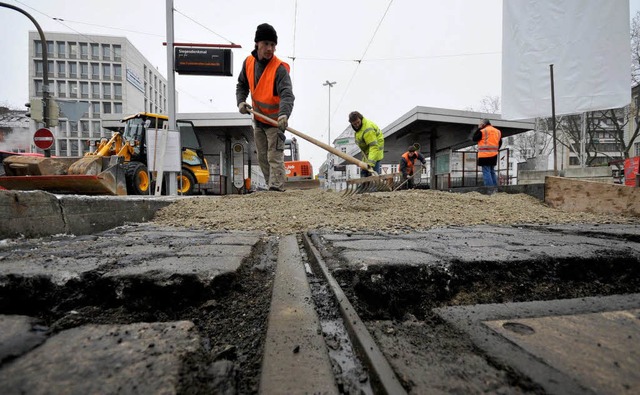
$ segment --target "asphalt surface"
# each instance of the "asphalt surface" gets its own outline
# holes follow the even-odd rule
[[[326,379],[326,352],[319,344],[321,330],[310,307],[298,250],[290,238],[268,237],[260,232],[217,232],[156,226],[148,223],[126,225],[102,232],[72,236],[63,228],[40,238],[11,237],[0,241],[0,393],[35,393],[279,393],[286,383],[297,383],[285,392],[309,393],[311,387],[330,394],[336,391]],[[640,294],[640,226],[586,225],[565,226],[443,228],[403,235],[311,232],[311,237],[329,269],[378,342],[408,393],[492,392],[513,393],[637,393],[640,389],[640,347],[638,326]],[[270,239],[278,249],[269,319],[263,322],[265,340],[258,345],[273,372],[261,377],[259,389],[242,390],[233,380],[234,358],[211,358],[210,336],[201,331],[202,322],[169,312],[166,307],[201,310],[228,295],[233,279],[247,264],[266,271],[264,240]],[[94,309],[129,309],[164,308],[163,313],[125,320],[79,319],[89,306]],[[428,332],[425,338],[411,338],[402,334],[419,325]],[[296,381],[286,377],[287,369],[277,369],[278,364],[292,367]],[[444,334],[453,347],[438,349]],[[45,229],[24,220],[24,229]],[[100,210],[93,204],[92,217],[95,222]],[[242,333],[242,327],[227,327],[226,331]],[[460,344],[474,344],[456,354]],[[480,327],[487,336],[477,336]]]

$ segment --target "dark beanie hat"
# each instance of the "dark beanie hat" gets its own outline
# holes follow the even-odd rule
[[[415,146],[411,145],[413,146],[409,146],[408,149],[409,152],[415,152],[416,150]]]
[[[266,23],[258,25],[256,32],[255,38],[254,42],[265,41],[271,41],[277,44],[277,34],[275,29],[270,25]]]

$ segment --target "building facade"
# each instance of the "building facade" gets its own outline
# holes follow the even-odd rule
[[[46,48],[43,48],[38,32],[30,31],[29,36],[29,98],[43,97],[43,78],[45,67],[43,63],[43,50],[47,51],[47,67],[50,96],[56,99],[61,108],[59,125],[51,128],[56,138],[52,154],[58,156],[81,156],[90,149],[90,142],[101,138],[110,136],[111,132],[101,127],[102,118],[117,119],[124,115],[145,111],[157,113],[165,113],[167,106],[167,81],[145,57],[124,37],[45,32]],[[34,130],[41,126],[34,124]]]

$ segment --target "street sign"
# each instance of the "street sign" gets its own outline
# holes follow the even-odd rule
[[[34,144],[39,148],[43,150],[48,150],[53,146],[54,140],[54,135],[49,129],[45,128],[39,128],[34,134]]]
[[[232,76],[233,67],[232,62],[233,59],[231,49],[225,48],[199,48],[175,47],[175,70],[178,74],[197,75]]]

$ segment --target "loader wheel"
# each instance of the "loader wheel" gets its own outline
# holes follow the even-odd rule
[[[127,187],[127,193],[130,195],[145,195],[149,194],[151,183],[147,167],[143,163],[137,162],[130,162],[125,164],[125,175]]]
[[[177,184],[178,194],[183,195],[190,195],[193,193],[195,185],[195,178],[193,174],[189,171],[183,170],[181,174],[178,174],[177,180]]]

